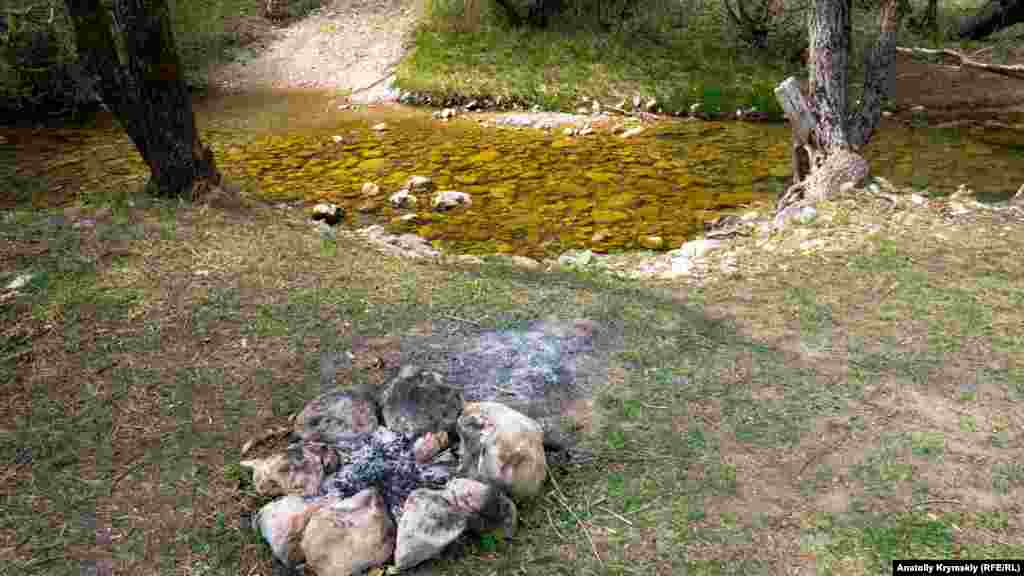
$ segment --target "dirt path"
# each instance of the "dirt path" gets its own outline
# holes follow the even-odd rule
[[[323,89],[353,92],[353,100],[366,101],[387,99],[391,93],[386,79],[405,53],[405,39],[417,18],[418,3],[411,0],[335,0],[322,8],[283,29],[276,31],[267,48],[253,59],[233,63],[210,72],[211,84],[228,91],[245,91],[257,89]]]

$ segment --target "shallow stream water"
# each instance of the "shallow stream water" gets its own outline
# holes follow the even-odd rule
[[[624,139],[604,131],[581,137],[564,136],[561,131],[482,127],[473,115],[443,123],[432,118],[429,111],[397,107],[339,110],[337,96],[323,93],[249,94],[198,100],[196,110],[204,141],[212,146],[224,175],[252,194],[271,201],[332,201],[347,207],[349,225],[379,222],[418,233],[448,250],[467,253],[503,252],[546,257],[574,247],[610,251],[640,248],[640,238],[659,235],[670,249],[699,231],[704,221],[760,203],[769,203],[788,182],[790,167],[788,125],[670,120],[651,125],[640,136]],[[874,173],[901,184],[949,194],[961,183],[990,196],[1007,196],[1024,182],[1024,131],[1010,129],[914,128],[894,122],[884,124],[866,151]],[[109,187],[140,186],[146,177],[145,166],[122,131],[107,117],[86,128],[1,129],[0,160],[13,162],[13,181],[35,183],[32,201],[39,205],[58,205]],[[432,213],[428,194],[420,197],[415,222],[399,224],[397,217],[412,211],[392,209],[386,199],[412,175],[431,176],[440,189],[455,189],[471,194],[472,206],[445,213]],[[378,182],[381,194],[369,199],[360,193],[364,182]],[[371,128],[382,121],[389,127],[382,132]]]

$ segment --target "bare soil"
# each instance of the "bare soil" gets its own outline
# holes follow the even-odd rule
[[[985,120],[994,119],[1024,122],[1024,80],[1016,79],[991,73],[961,68],[947,63],[935,63],[901,54],[897,54],[896,60],[892,101],[894,107],[904,113],[914,106],[924,106],[930,119],[942,121],[961,120]],[[1024,64],[1024,48],[1017,48],[1012,50],[1004,64]],[[975,58],[982,61],[991,61],[990,57],[985,52]]]
[[[418,4],[409,0],[334,0],[306,17],[283,28],[271,31],[261,52],[251,59],[244,59],[209,70],[210,85],[226,91],[251,91],[263,89],[288,90],[302,89],[319,90],[333,90],[350,93],[357,100],[370,101],[386,99],[388,95],[386,79],[405,53],[405,39],[416,21]]]

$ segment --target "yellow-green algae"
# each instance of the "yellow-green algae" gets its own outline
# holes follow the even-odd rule
[[[431,119],[428,112],[393,107],[358,111],[339,111],[330,94],[240,94],[199,103],[196,108],[205,141],[212,146],[224,175],[267,200],[332,201],[358,213],[359,224],[375,221],[414,231],[452,251],[467,253],[508,252],[545,257],[573,247],[598,250],[641,249],[641,238],[660,235],[671,248],[695,233],[707,219],[748,204],[772,200],[790,177],[789,134],[787,125],[666,121],[629,140],[603,132],[576,138],[541,131],[482,127],[467,118],[444,123]],[[887,123],[866,151],[874,172],[900,182],[945,191],[967,182],[976,190],[1011,191],[1024,181],[1020,147],[994,145],[957,130],[914,129]],[[143,181],[147,170],[123,133],[110,122],[93,128],[32,131],[2,130],[16,150],[17,173],[45,179],[49,190],[33,200],[44,205],[101,187]],[[430,213],[430,195],[420,193],[416,220],[401,224],[396,217],[410,211],[393,209],[386,200],[413,174],[430,176],[440,189],[456,189],[472,195],[472,206],[440,214]],[[380,184],[379,196],[366,199],[360,189],[367,180]],[[382,132],[370,128],[382,121],[389,126]]]

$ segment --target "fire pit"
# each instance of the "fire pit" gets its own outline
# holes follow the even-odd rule
[[[541,412],[564,401],[576,382],[576,355],[586,350],[595,325],[580,320],[572,324],[540,323],[525,331],[489,332],[449,359],[449,385],[440,373],[407,364],[379,391],[364,389],[327,391],[308,403],[295,418],[292,430],[282,430],[290,440],[287,450],[241,463],[253,469],[253,481],[259,493],[282,496],[264,506],[255,516],[252,523],[270,545],[276,559],[291,568],[306,564],[320,576],[348,576],[389,562],[402,571],[438,555],[464,533],[498,532],[509,538],[516,530],[517,512],[515,501],[522,503],[538,495],[546,478],[545,426],[523,413],[540,406]],[[513,395],[506,403],[492,401],[500,390]],[[253,445],[242,447],[244,457]]]

